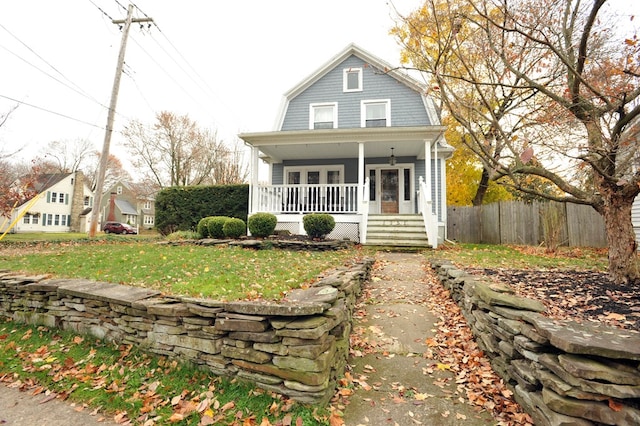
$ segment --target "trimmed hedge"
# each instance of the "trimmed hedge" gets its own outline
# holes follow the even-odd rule
[[[318,239],[323,239],[335,228],[335,219],[330,214],[322,213],[314,213],[303,216],[303,226],[306,232],[311,238]]]
[[[277,224],[277,218],[274,214],[268,213],[257,213],[252,215],[248,219],[248,227],[250,232],[252,236],[259,238],[263,238],[267,237],[273,233]]]
[[[225,216],[238,218],[246,221],[248,213],[249,185],[243,184],[241,185],[228,185],[206,186],[178,187],[167,188],[160,191],[157,196],[155,205],[156,211],[155,221],[157,230],[163,235],[167,235],[173,232],[186,230],[195,231],[199,222],[203,218],[211,216]]]

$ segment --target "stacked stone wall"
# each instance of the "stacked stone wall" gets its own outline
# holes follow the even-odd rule
[[[223,302],[207,299],[165,296],[156,291],[110,283],[76,279],[48,279],[44,276],[26,276],[0,270],[0,314],[19,322],[55,327],[91,335],[105,340],[134,345],[152,353],[183,359],[208,369],[217,375],[237,377],[254,383],[259,387],[277,392],[304,403],[324,404],[333,396],[338,378],[343,375],[347,360],[353,308],[364,283],[369,277],[373,259],[366,259],[351,266],[338,269],[318,279],[310,288],[293,290],[280,302],[254,301]]]
[[[516,399],[532,417],[537,426],[640,425],[640,333],[595,323],[578,323],[571,321],[556,321],[544,316],[545,306],[539,301],[516,296],[510,287],[486,281],[477,276],[470,276],[447,261],[433,261],[432,265],[441,282],[461,308],[479,344],[488,356],[495,371],[513,390]]]

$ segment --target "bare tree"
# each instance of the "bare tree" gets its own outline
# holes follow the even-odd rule
[[[114,155],[110,154],[107,162],[107,166],[105,171],[104,188],[109,188],[119,180],[130,181],[132,180],[130,173],[124,169],[122,162]],[[91,188],[95,190],[97,181],[97,171],[100,161],[101,152],[95,151],[90,154],[90,158],[92,158],[91,166],[85,168],[85,176],[88,181]]]
[[[53,141],[48,144],[44,151],[44,157],[47,162],[53,164],[59,173],[70,173],[87,168],[87,164],[95,150],[93,143],[86,139],[77,139],[74,141],[65,140],[61,141]]]
[[[18,107],[18,105],[14,105],[6,112],[0,114],[0,128],[5,126],[10,116]],[[15,149],[9,152],[6,151],[4,146],[0,146],[0,160],[8,158],[16,154],[22,150],[22,148]],[[1,145],[5,145],[4,143]]]
[[[228,183],[228,179],[224,179],[218,174],[223,167],[239,176],[243,173],[235,171],[230,163],[237,160],[223,142],[217,138],[216,132],[201,128],[186,115],[180,116],[165,111],[157,114],[155,124],[150,128],[136,120],[130,122],[124,129],[125,145],[133,158],[132,162],[143,175],[143,180],[153,180],[159,188],[218,183]]]
[[[428,0],[451,12],[448,16],[451,28],[447,52],[463,61],[465,52],[457,48],[468,41],[467,48],[480,49],[494,62],[481,65],[499,71],[499,80],[469,73],[474,64],[467,61],[463,72],[447,72],[436,77],[451,88],[462,86],[476,97],[482,98],[484,87],[531,97],[517,108],[506,111],[505,120],[497,120],[494,112],[484,124],[501,148],[499,157],[491,147],[494,141],[477,138],[469,145],[479,157],[493,178],[506,177],[520,190],[552,200],[590,205],[602,215],[606,226],[609,250],[609,274],[616,283],[639,278],[635,238],[631,218],[631,206],[640,189],[638,120],[640,115],[640,45],[634,28],[619,25],[612,27],[610,22],[622,19],[606,7],[607,0],[585,2],[570,0]],[[554,185],[559,192],[542,193],[535,188],[523,186],[523,175],[537,176]],[[408,21],[409,27],[417,31],[404,33],[407,46],[420,45],[419,37],[431,37],[431,29]],[[576,180],[573,175],[557,168],[558,164],[566,164],[588,175],[588,179]],[[451,89],[444,97],[453,112],[459,95]],[[463,113],[455,117],[472,133],[478,131],[473,123],[465,123]],[[551,154],[555,156],[553,164],[542,160]],[[526,124],[513,132],[513,122]],[[439,70],[426,68],[431,73]]]

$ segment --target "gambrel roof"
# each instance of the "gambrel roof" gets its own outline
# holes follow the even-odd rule
[[[368,65],[393,78],[421,94],[424,98],[428,114],[434,124],[439,122],[438,114],[432,100],[426,97],[428,87],[410,76],[405,72],[391,65],[387,62],[353,43],[351,43],[344,49],[295,86],[285,93],[278,113],[275,130],[280,130],[285,115],[290,101],[310,87],[328,73],[352,55],[357,57]]]

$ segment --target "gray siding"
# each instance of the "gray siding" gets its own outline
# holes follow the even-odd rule
[[[408,87],[386,74],[367,65],[358,56],[352,55],[322,77],[303,92],[290,101],[283,121],[282,130],[309,130],[309,107],[310,103],[337,102],[338,106],[338,128],[361,128],[361,119],[360,104],[361,100],[390,99],[391,105],[391,125],[395,127],[420,126],[431,125],[427,115],[421,94]],[[363,91],[343,93],[343,70],[350,67],[363,69]]]

